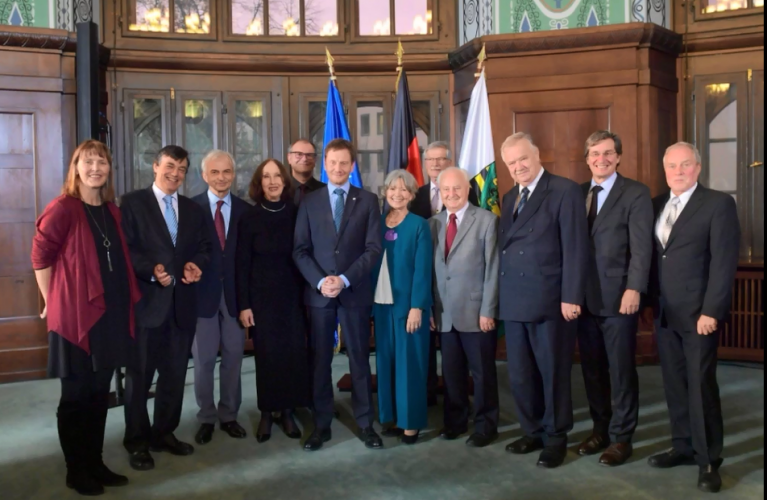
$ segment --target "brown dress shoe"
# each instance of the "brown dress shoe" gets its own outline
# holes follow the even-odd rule
[[[604,450],[610,445],[610,441],[608,437],[595,432],[586,440],[582,443],[578,449],[578,454],[581,456],[590,456],[595,455]]]
[[[633,453],[633,447],[631,443],[612,443],[600,458],[600,464],[607,467],[616,467],[624,465],[631,457]]]

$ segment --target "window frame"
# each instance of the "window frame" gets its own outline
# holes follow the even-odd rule
[[[284,35],[274,35],[268,34],[269,29],[268,23],[264,26],[265,34],[260,36],[251,36],[233,33],[232,20],[233,22],[232,9],[232,0],[220,0],[223,5],[221,18],[223,23],[223,41],[245,42],[252,41],[259,41],[297,43],[316,42],[320,40],[330,42],[344,42],[346,38],[346,33],[347,29],[345,19],[345,10],[346,0],[336,0],[337,6],[337,14],[338,34],[334,36],[306,35],[305,32],[306,27],[304,23],[301,24],[301,35],[293,37]],[[269,0],[264,0],[268,3],[263,16],[268,18],[269,9],[268,4]],[[306,0],[299,0],[303,3]]]
[[[359,23],[359,0],[351,0],[351,43],[389,43],[401,40],[404,42],[425,41],[439,41],[441,32],[441,23],[439,19],[439,6],[440,0],[427,0],[432,2],[432,33],[424,35],[412,35],[404,34],[400,35],[396,34],[396,16],[392,16],[392,29],[395,33],[387,36],[361,35]],[[387,0],[390,5],[390,12],[397,13],[394,9],[395,0]]]
[[[695,8],[693,9],[695,22],[708,21],[754,15],[764,15],[764,7],[754,7],[754,0],[745,0],[749,6],[736,10],[729,10],[720,12],[706,13],[702,12],[699,3],[695,3]]]
[[[122,0],[121,5],[122,15],[119,21],[121,28],[122,37],[130,38],[163,39],[195,40],[208,41],[216,41],[218,38],[218,13],[220,0],[208,0],[210,7],[210,13],[211,20],[209,33],[181,33],[173,31],[175,15],[175,0],[168,0],[169,4],[169,23],[172,31],[166,32],[133,31],[129,29],[130,25],[129,21],[131,14],[129,9],[130,5],[130,0]]]

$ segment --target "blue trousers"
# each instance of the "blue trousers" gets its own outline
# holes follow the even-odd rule
[[[381,424],[394,423],[401,429],[419,430],[427,428],[427,381],[429,362],[430,331],[428,318],[425,314],[422,326],[416,333],[408,334],[406,330],[406,317],[396,317],[393,306],[376,304],[374,308],[379,412],[379,416]]]

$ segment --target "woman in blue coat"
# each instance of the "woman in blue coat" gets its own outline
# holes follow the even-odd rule
[[[390,173],[385,182],[385,195],[390,208],[381,225],[383,234],[383,254],[373,274],[375,293],[375,304],[373,310],[375,325],[378,391],[380,423],[392,425],[382,434],[388,437],[402,437],[402,443],[415,445],[421,429],[427,427],[427,384],[430,314],[432,303],[432,242],[428,224],[424,219],[409,212],[408,207],[415,197],[418,187],[414,177],[404,169]]]

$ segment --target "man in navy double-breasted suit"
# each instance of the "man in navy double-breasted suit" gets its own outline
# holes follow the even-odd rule
[[[545,468],[555,468],[563,464],[567,451],[567,435],[574,425],[571,395],[571,373],[576,334],[575,326],[584,300],[589,247],[585,203],[579,184],[546,172],[541,164],[539,151],[528,134],[519,133],[507,138],[501,149],[502,157],[517,185],[504,198],[499,238],[500,264],[499,289],[499,316],[505,323],[510,383],[524,437],[506,448],[509,453],[525,454],[543,449],[538,465]]]
[[[327,187],[307,194],[299,208],[294,239],[294,261],[307,282],[305,300],[310,312],[311,331],[310,340],[313,377],[313,395],[315,430],[303,447],[308,451],[318,451],[331,437],[330,427],[334,413],[331,363],[334,351],[334,332],[339,318],[348,353],[352,380],[352,399],[355,419],[360,429],[359,437],[369,449],[381,449],[383,442],[373,428],[374,410],[372,398],[372,379],[369,362],[370,314],[373,302],[373,292],[370,275],[382,251],[378,197],[373,194],[350,185],[349,179],[356,157],[352,143],[338,138],[327,144],[325,152],[325,167],[329,181]]]

